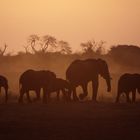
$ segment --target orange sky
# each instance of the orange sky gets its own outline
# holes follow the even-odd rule
[[[49,34],[54,36],[58,39],[68,41],[75,50],[77,50],[79,46],[80,42],[83,42],[93,38],[97,41],[103,40],[109,44],[129,44],[140,45],[140,0],[0,0],[0,46],[2,46],[5,41],[9,46],[9,51],[14,51],[23,49],[22,45],[24,45],[27,38],[30,34],[34,34],[43,35]]]

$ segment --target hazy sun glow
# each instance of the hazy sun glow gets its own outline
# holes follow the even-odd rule
[[[9,50],[22,50],[22,45],[24,45],[27,38],[30,34],[34,34],[43,35],[49,34],[54,36],[58,39],[68,41],[74,49],[78,49],[80,43],[88,40],[93,38],[98,41],[102,39],[106,41],[110,44],[131,44],[140,45],[140,0],[0,0],[0,45],[1,47],[5,41],[9,46]]]

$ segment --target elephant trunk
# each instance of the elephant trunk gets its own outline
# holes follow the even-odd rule
[[[111,90],[111,80],[110,75],[108,78],[106,78],[107,87],[107,91],[110,92]]]

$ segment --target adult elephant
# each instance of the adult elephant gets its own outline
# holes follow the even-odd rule
[[[8,81],[6,77],[1,75],[0,76],[0,93],[1,91],[2,86],[3,87],[5,91],[5,104],[7,102],[8,98]]]
[[[73,98],[74,100],[78,100],[78,98],[76,94],[76,87],[80,85],[82,88],[84,93],[79,95],[80,100],[81,99],[83,99],[88,95],[87,86],[89,81],[92,81],[93,94],[92,95],[92,100],[96,101],[97,94],[98,90],[99,80],[99,75],[100,75],[106,80],[107,86],[107,91],[110,92],[111,90],[111,79],[107,63],[104,60],[100,59],[87,59],[85,60],[76,60],[71,63],[66,72],[66,78],[70,83],[72,87],[73,94]]]
[[[37,98],[38,99],[40,99],[40,91],[42,87],[43,89],[43,99],[44,103],[46,101],[47,91],[48,86],[52,86],[51,85],[56,77],[55,73],[52,72],[47,70],[48,71],[44,70],[37,71],[30,69],[28,70],[27,70],[22,74],[21,75],[19,79],[20,91],[20,93],[19,102],[23,102],[23,95],[26,93],[28,101],[29,102],[31,102],[30,95],[29,97],[29,92],[30,90],[34,90],[36,92]]]
[[[118,88],[116,102],[119,102],[120,95],[124,93],[126,94],[127,102],[130,102],[131,101],[129,95],[131,91],[132,93],[132,102],[135,102],[136,98],[136,92],[137,90],[140,94],[140,74],[135,73],[135,74],[126,73],[121,76],[120,77],[118,81]]]

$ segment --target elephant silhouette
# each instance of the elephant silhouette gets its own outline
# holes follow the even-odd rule
[[[68,81],[65,80],[60,78],[56,78],[55,80],[54,78],[53,84],[50,85],[48,89],[48,91],[49,97],[52,92],[56,92],[57,94],[57,100],[59,100],[60,96],[60,90],[62,92],[65,99],[65,100],[69,101],[71,96],[71,87]]]
[[[107,91],[110,92],[111,90],[111,79],[107,63],[105,60],[99,59],[88,59],[84,60],[76,60],[72,62],[69,66],[66,71],[66,78],[70,83],[72,88],[73,98],[75,101],[79,99],[78,98],[76,94],[76,88],[77,86],[81,86],[83,90],[84,93],[79,95],[80,100],[81,99],[84,99],[88,94],[87,86],[89,81],[92,81],[92,89],[93,91],[92,96],[92,100],[95,101],[96,101],[97,94],[98,90],[99,80],[99,75],[100,75],[106,80],[107,86]]]
[[[42,87],[43,91],[43,100],[45,103],[47,99],[47,95],[46,97],[48,90],[47,92],[48,85],[51,85],[52,81],[56,78],[56,74],[50,71],[46,70],[35,71],[35,70],[30,69],[28,70],[27,70],[23,73],[21,75],[19,79],[20,91],[19,103],[23,102],[23,95],[26,93],[28,101],[29,102],[31,102],[30,95],[29,97],[29,92],[30,90],[34,90],[36,92],[37,98],[38,99],[40,99],[40,91]]]
[[[0,93],[1,91],[2,86],[3,87],[5,91],[5,104],[7,102],[8,98],[8,82],[7,78],[1,75],[0,76]]]
[[[121,76],[120,77],[118,81],[118,86],[117,93],[116,102],[119,102],[120,95],[124,93],[126,94],[126,96],[127,102],[131,102],[129,95],[130,92],[132,92],[132,102],[135,102],[136,98],[136,92],[137,90],[140,94],[140,74],[135,73],[135,74],[126,73]]]

